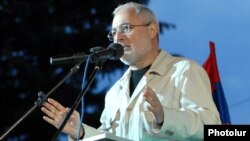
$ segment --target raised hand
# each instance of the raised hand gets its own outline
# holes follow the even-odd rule
[[[157,124],[162,124],[164,120],[164,114],[162,105],[159,100],[155,93],[154,92],[151,88],[146,86],[143,91],[143,96],[145,100],[146,101],[150,104],[147,106],[148,110],[152,112],[154,116],[154,119]]]
[[[57,128],[59,128],[66,116],[69,110],[70,109],[63,106],[58,102],[55,100],[51,98],[48,98],[47,102],[44,103],[42,108],[41,109],[44,114],[45,112],[45,116],[43,116],[43,119],[50,124]],[[67,134],[76,139],[78,136],[78,134],[80,126],[81,126],[81,130],[80,135],[81,137],[84,133],[84,130],[81,125],[80,121],[80,117],[78,112],[76,111],[74,111],[62,131],[63,132],[66,134]]]

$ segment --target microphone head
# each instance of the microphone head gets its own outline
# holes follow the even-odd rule
[[[116,60],[120,59],[123,55],[124,53],[124,49],[122,45],[118,43],[112,43],[106,48],[109,49],[110,49],[114,51],[114,54],[108,58],[111,60]]]

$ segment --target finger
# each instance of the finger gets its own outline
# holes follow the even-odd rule
[[[43,116],[43,119],[50,124],[56,127],[58,127],[57,123],[55,122],[56,121],[46,116]]]
[[[152,101],[156,101],[157,97],[154,91],[149,87],[148,86],[146,92],[147,92]]]
[[[160,102],[157,96],[153,90],[154,89],[149,88],[151,87],[146,87],[144,93],[144,97],[146,98],[147,102],[151,103],[149,104],[158,105],[156,104]]]
[[[148,105],[147,108],[148,110],[154,113],[155,112],[155,108],[152,106]]]
[[[43,113],[44,113],[49,117],[53,119],[55,118],[56,114],[57,113],[51,112],[53,111],[46,109],[48,108],[42,107],[41,109]]]
[[[54,113],[47,109],[43,107],[42,106],[42,111],[47,115],[43,117],[44,120],[53,125],[56,127],[59,127],[61,124],[67,113],[68,112],[62,112]]]
[[[59,111],[64,111],[66,108],[60,104],[60,103],[55,100],[51,98],[48,98],[48,102],[53,106]]]
[[[148,94],[144,95],[145,102],[146,100],[150,105],[155,106],[156,102],[155,98],[154,98]]]
[[[48,110],[53,113],[57,113],[57,109],[50,103],[49,102],[45,102],[43,105],[43,107],[47,109]]]

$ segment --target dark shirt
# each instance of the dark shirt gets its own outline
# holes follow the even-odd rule
[[[145,74],[150,67],[149,65],[148,67],[142,68],[144,69],[136,70],[131,72],[130,85],[130,97],[131,97],[134,91],[134,90],[144,74]]]

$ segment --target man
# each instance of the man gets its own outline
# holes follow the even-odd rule
[[[80,131],[80,136],[87,137],[98,134],[98,131],[109,132],[121,137],[137,141],[156,140],[203,140],[203,124],[221,124],[218,112],[211,96],[211,91],[210,82],[206,73],[200,65],[190,60],[178,57],[174,57],[159,48],[159,24],[155,16],[151,10],[142,5],[134,3],[127,3],[118,7],[113,11],[114,16],[112,24],[112,30],[108,35],[109,39],[124,46],[124,54],[121,58],[122,62],[130,66],[124,74],[111,88],[107,93],[105,99],[105,106],[100,120],[102,125],[97,130],[85,124],[83,126]],[[45,113],[44,120],[58,128],[68,110],[56,101],[48,98],[48,102],[44,103],[42,110]],[[69,121],[62,132],[69,134],[70,140],[77,139],[78,131],[81,125],[79,118],[79,113],[74,112]]]

